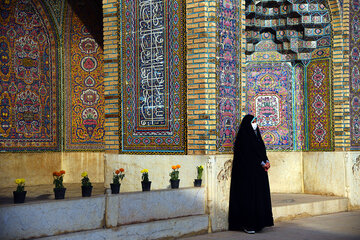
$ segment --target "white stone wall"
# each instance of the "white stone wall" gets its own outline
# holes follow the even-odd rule
[[[356,209],[360,209],[360,152],[351,152],[347,154],[346,163],[346,184],[345,189],[347,193],[350,203],[350,207]]]
[[[346,152],[307,152],[303,153],[304,161],[304,193],[310,193],[331,195],[340,196],[346,196],[345,189],[345,158]]]
[[[309,152],[303,153],[304,163],[304,192],[309,193],[340,196],[346,197],[349,199],[350,207],[355,209],[360,207],[360,152],[350,151],[352,152]]]

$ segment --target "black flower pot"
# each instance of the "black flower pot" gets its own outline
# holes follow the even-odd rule
[[[17,203],[24,203],[27,191],[18,192],[14,191],[13,192],[13,196],[15,205]]]
[[[81,186],[82,190],[82,197],[90,197],[92,192],[93,186]]]
[[[142,191],[150,191],[151,185],[151,181],[147,181],[147,182],[142,181],[141,183],[142,185]]]
[[[195,179],[194,182],[194,187],[201,187],[202,181],[202,179]]]
[[[120,189],[120,185],[122,184],[110,184],[111,188],[111,193],[114,194],[119,194]]]
[[[66,188],[56,188],[52,189],[54,190],[55,199],[64,199],[65,197]]]
[[[180,179],[176,179],[178,180],[170,180],[171,184],[171,188],[174,189],[175,189],[179,188],[179,185]]]

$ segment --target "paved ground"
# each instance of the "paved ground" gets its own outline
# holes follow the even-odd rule
[[[290,221],[275,223],[275,226],[270,228],[266,228],[261,232],[254,234],[249,234],[242,232],[222,232],[186,238],[181,239],[184,240],[258,240],[360,240],[360,211],[353,211],[351,212],[345,212],[299,219]]]

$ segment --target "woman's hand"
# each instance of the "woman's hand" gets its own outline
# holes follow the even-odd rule
[[[270,163],[268,162],[266,162],[265,167],[267,170],[270,168]]]
[[[267,170],[268,172],[268,167],[267,169],[266,165],[262,165],[262,166],[266,172]]]

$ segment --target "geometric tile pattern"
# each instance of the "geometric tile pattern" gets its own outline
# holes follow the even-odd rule
[[[217,109],[217,150],[223,153],[228,152],[232,152],[233,148],[233,142],[236,135],[240,120],[240,85],[239,81],[240,77],[240,39],[239,4],[239,0],[220,0],[218,5],[217,22],[217,45],[216,68]]]
[[[333,139],[332,116],[332,103],[331,90],[332,90],[330,78],[331,77],[330,70],[330,59],[323,59],[311,61],[307,67],[307,111],[308,133],[308,146],[310,151],[329,151],[333,150]]]
[[[359,1],[350,1],[350,30],[349,28],[350,36],[350,60],[349,58],[350,66],[350,99],[350,124],[351,150],[360,150],[360,62],[359,58],[360,44],[360,6]]]
[[[38,1],[20,0],[18,1],[1,1],[0,6],[1,11],[0,18],[0,149],[8,151],[53,151],[59,149],[59,108],[58,104],[59,90],[59,73],[60,65],[58,59],[58,41],[56,32],[42,3]]]
[[[104,113],[104,82],[103,59],[103,51],[86,27],[75,13],[69,5],[67,10],[64,28],[65,70],[64,98],[65,100],[65,150],[104,150],[104,134],[105,136],[104,122],[105,118]]]

